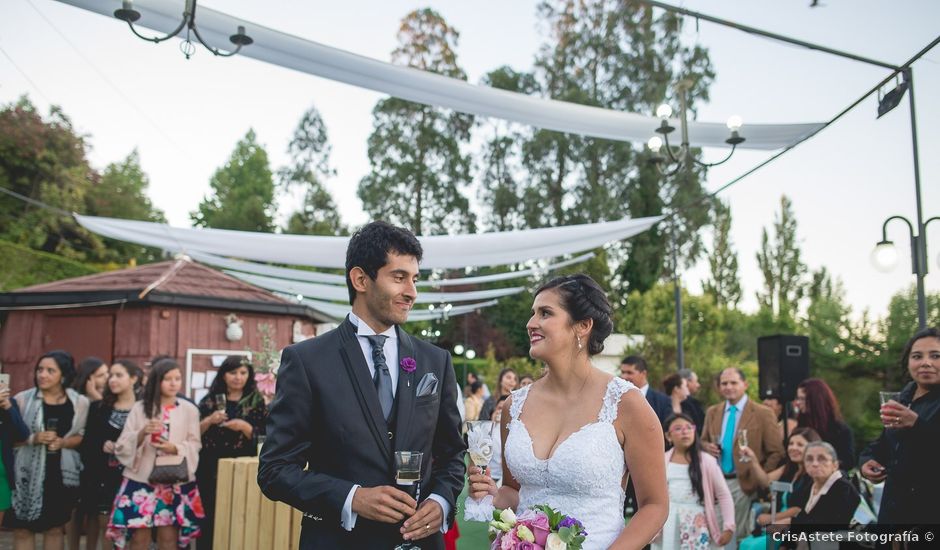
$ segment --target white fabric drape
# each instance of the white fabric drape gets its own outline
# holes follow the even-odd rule
[[[323,300],[340,301],[348,300],[349,294],[346,286],[331,285],[287,280],[227,270],[223,271],[228,274],[256,286],[281,293]],[[511,287],[494,289],[460,292],[419,292],[415,303],[424,303],[429,304],[463,302],[498,298],[515,294],[524,291],[526,287]]]
[[[231,270],[282,279],[339,285],[345,285],[345,276],[341,275],[274,266],[220,257],[212,254],[188,251],[187,255],[198,262]],[[522,278],[540,275],[565,267],[586,261],[596,256],[592,251],[570,259],[542,266],[485,275],[444,279],[432,279],[422,280],[417,283],[418,288],[440,288],[452,286],[461,286]]]
[[[660,121],[653,117],[534,97],[478,85],[412,68],[394,65],[341,50],[274,30],[200,5],[196,15],[198,30],[207,42],[223,50],[232,48],[228,38],[242,24],[255,43],[242,49],[239,54],[287,68],[388,94],[392,96],[424,104],[443,107],[477,115],[504,119],[551,130],[607,139],[645,143],[653,134]],[[820,123],[798,124],[747,124],[740,133],[747,139],[739,148],[769,150],[782,148],[797,142],[821,127]],[[183,0],[136,0],[133,7],[143,15],[136,25],[164,33],[174,30],[181,20]],[[689,123],[689,139],[692,146],[727,148],[728,130],[723,123],[696,122]],[[65,3],[113,18],[114,10],[121,7],[121,0],[58,0]],[[128,31],[127,40],[139,40]],[[672,120],[672,127],[679,127],[679,120]],[[124,22],[115,19],[114,24],[124,26]]]
[[[445,317],[452,317],[471,313],[480,309],[497,304],[498,300],[491,300],[487,301],[459,306],[454,306],[448,310],[441,308],[412,310],[408,316],[408,322],[419,321],[440,320]],[[338,320],[343,319],[351,310],[352,306],[307,299],[300,301],[320,313]]]
[[[203,228],[177,228],[158,223],[79,215],[74,216],[83,227],[99,235],[175,252],[201,252],[256,261],[327,268],[344,268],[348,237],[338,237],[274,234]],[[631,237],[648,229],[663,218],[659,216],[597,223],[513,231],[461,235],[419,236],[424,252],[421,267],[427,269],[449,269],[516,264],[527,261],[579,253]]]

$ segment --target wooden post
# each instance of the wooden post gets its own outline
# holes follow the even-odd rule
[[[231,548],[231,507],[234,464],[232,460],[219,460],[215,510],[214,543],[214,548],[225,549]]]

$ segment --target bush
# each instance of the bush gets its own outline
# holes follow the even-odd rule
[[[98,271],[90,266],[52,254],[38,251],[6,241],[0,239],[0,255],[4,260],[5,267],[0,276],[0,291],[8,291],[29,286],[97,273]]]

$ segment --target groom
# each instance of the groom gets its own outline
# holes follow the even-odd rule
[[[456,381],[449,353],[409,335],[401,327],[414,303],[422,249],[412,232],[381,222],[371,222],[352,235],[347,249],[346,278],[353,312],[335,330],[283,349],[276,392],[267,421],[267,438],[260,459],[258,482],[266,497],[287,503],[304,512],[300,549],[390,549],[406,538],[426,549],[444,549],[442,533],[453,518],[456,499],[464,484],[464,447],[456,401]],[[395,485],[394,451],[423,451],[419,503]]]

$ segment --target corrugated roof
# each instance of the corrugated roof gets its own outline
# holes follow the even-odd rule
[[[252,302],[265,302],[279,304],[291,304],[288,300],[283,299],[266,290],[254,286],[186,258],[183,258],[114,271],[90,275],[17,289],[13,293],[33,293],[127,291],[137,291],[148,294],[155,291],[164,294],[207,297]]]

